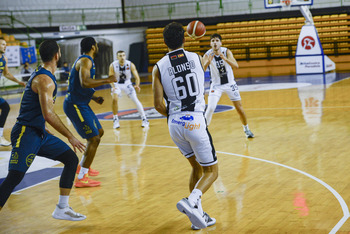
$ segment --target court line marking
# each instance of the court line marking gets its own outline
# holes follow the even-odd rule
[[[300,170],[286,165],[271,161],[267,160],[239,154],[231,153],[220,151],[216,151],[217,153],[235,156],[251,159],[268,163],[283,167],[304,175],[315,181],[319,183],[329,190],[336,198],[340,204],[343,212],[343,216],[338,222],[332,229],[329,233],[331,234],[335,234],[349,218],[350,214],[349,209],[346,203],[339,193],[326,183],[318,178],[312,175]],[[123,144],[111,143],[113,144],[107,143],[102,143],[99,145],[110,145],[131,146],[149,147],[166,148],[172,148],[177,149],[177,147],[173,146],[152,145],[136,144]]]

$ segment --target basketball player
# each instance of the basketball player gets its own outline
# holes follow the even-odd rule
[[[250,130],[247,122],[247,118],[242,106],[240,94],[236,83],[234,78],[233,69],[239,67],[237,62],[233,56],[232,52],[228,48],[222,47],[222,39],[221,35],[217,34],[213,34],[211,37],[210,44],[212,48],[205,53],[204,58],[204,71],[209,67],[211,78],[211,82],[209,95],[208,100],[208,105],[207,109],[205,113],[205,117],[209,126],[213,114],[216,108],[218,102],[223,92],[227,94],[232,102],[238,113],[241,121],[243,125],[243,129],[245,133],[247,138],[253,138],[254,134]]]
[[[9,164],[9,171],[7,176],[0,186],[0,209],[3,207],[15,187],[20,183],[35,157],[37,155],[62,162],[64,166],[59,182],[60,192],[59,201],[52,215],[53,218],[75,221],[85,220],[86,216],[75,212],[69,205],[69,196],[73,183],[78,162],[78,158],[75,152],[77,148],[80,152],[84,152],[85,145],[75,138],[62,122],[55,112],[54,107],[57,91],[57,85],[54,73],[57,68],[57,63],[61,55],[59,45],[53,40],[46,40],[40,44],[39,50],[41,58],[43,62],[43,66],[33,72],[25,88],[21,101],[19,115],[11,133],[11,140],[13,147]],[[73,147],[74,151],[64,142],[51,134],[45,127],[46,122],[48,123],[60,133],[65,136]]]
[[[167,25],[164,29],[163,33],[164,41],[168,48],[169,53],[156,63],[152,71],[153,81],[154,104],[157,111],[163,115],[168,117],[168,126],[171,137],[182,153],[188,160],[192,167],[189,187],[191,192],[188,198],[184,198],[177,203],[177,208],[188,216],[192,224],[192,229],[201,229],[215,224],[216,220],[203,211],[201,203],[202,194],[206,192],[218,177],[218,167],[216,153],[212,141],[211,136],[207,128],[204,116],[205,103],[204,94],[204,71],[202,65],[202,59],[199,55],[184,50],[183,45],[185,41],[184,36],[184,30],[181,24],[174,22]],[[163,102],[163,98],[165,98],[167,105]]]
[[[90,179],[87,175],[94,176],[99,175],[99,172],[90,168],[96,153],[99,144],[104,132],[96,116],[88,104],[92,100],[99,104],[103,103],[104,99],[101,97],[94,96],[94,88],[99,86],[117,81],[116,76],[110,76],[105,79],[95,79],[95,67],[93,59],[94,59],[98,52],[98,45],[94,38],[90,37],[85,37],[80,43],[82,55],[77,58],[72,68],[68,79],[69,79],[68,93],[65,99],[63,108],[67,116],[70,120],[81,137],[87,140],[87,147],[79,165],[77,170],[78,176],[74,187],[95,187],[100,185],[100,182]]]
[[[121,97],[121,91],[124,91],[128,96],[134,102],[142,120],[142,127],[148,127],[149,123],[146,117],[143,107],[141,103],[138,99],[135,91],[135,87],[139,93],[141,89],[139,85],[140,85],[140,78],[136,68],[134,64],[130,61],[126,60],[126,56],[124,51],[117,51],[117,60],[110,64],[109,71],[109,76],[113,76],[113,75],[117,74],[118,80],[119,81],[111,84],[112,88],[111,95],[112,93],[112,100],[113,122],[113,128],[116,129],[120,127],[118,115],[118,97]],[[133,88],[131,80],[131,72],[135,79],[135,85]]]
[[[20,85],[25,86],[25,83],[15,78],[9,71],[7,64],[8,60],[6,56],[4,55],[6,51],[6,41],[2,38],[0,38],[0,79],[2,75],[2,74],[8,79],[13,81],[19,84]],[[5,139],[3,135],[4,127],[6,120],[10,110],[10,107],[6,100],[1,97],[0,98],[0,107],[1,111],[0,118],[0,146],[10,146],[11,144],[10,142]]]

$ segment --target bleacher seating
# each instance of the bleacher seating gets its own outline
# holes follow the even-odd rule
[[[198,40],[194,41],[186,35],[185,49],[196,52],[202,55],[210,48],[210,35],[217,32],[222,36],[223,46],[228,47],[233,53],[237,60],[244,60],[265,59],[269,60],[277,58],[294,58],[298,39],[301,28],[304,24],[304,17],[292,17],[294,18],[270,19],[220,23],[214,25],[206,26],[207,31],[206,36]],[[350,15],[346,14],[334,14],[330,15],[315,16],[314,20],[325,54],[336,56],[350,54]],[[152,66],[167,52],[167,48],[163,41],[162,32],[164,28],[151,28],[146,31],[147,46],[149,57],[149,65]]]

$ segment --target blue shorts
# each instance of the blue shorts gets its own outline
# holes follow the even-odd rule
[[[0,105],[6,102],[6,100],[4,98],[0,97]]]
[[[81,137],[85,139],[88,139],[93,137],[99,135],[99,129],[102,129],[102,127],[96,116],[92,110],[89,105],[80,105],[74,104],[69,101],[65,100],[63,106],[64,111],[73,124],[76,130]]]
[[[18,124],[15,124],[12,130],[11,135],[11,142],[13,147],[9,164],[9,170],[15,170],[23,172],[27,171],[34,159],[36,155],[37,155],[54,160],[60,155],[71,148],[64,142],[58,138],[50,134],[45,131],[44,133],[39,130],[35,128]]]

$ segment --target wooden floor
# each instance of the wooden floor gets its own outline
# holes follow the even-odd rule
[[[105,131],[93,165],[101,174],[94,178],[102,182],[102,186],[95,188],[73,188],[69,204],[77,211],[87,215],[87,219],[80,222],[59,221],[50,217],[58,200],[58,178],[24,190],[12,195],[0,213],[0,233],[263,233],[326,233],[339,230],[338,233],[349,233],[350,175],[350,79],[346,78],[328,85],[298,85],[293,81],[289,82],[291,88],[282,85],[282,90],[274,82],[255,86],[257,91],[249,91],[249,87],[244,85],[240,86],[243,105],[248,117],[250,127],[256,137],[250,141],[246,139],[236,111],[232,110],[214,114],[209,130],[212,135],[219,162],[219,178],[203,197],[203,209],[218,221],[215,225],[199,231],[191,231],[189,219],[176,209],[176,204],[180,199],[189,195],[188,183],[190,172],[190,165],[175,146],[169,135],[165,119],[151,119],[149,131],[142,129],[140,120],[122,120],[120,131],[112,130],[112,121],[100,121]],[[96,91],[98,95],[104,96],[106,102],[101,106],[95,104],[91,105],[95,113],[111,112],[110,89]],[[137,94],[145,108],[154,106],[151,85],[142,85],[141,93]],[[13,104],[5,130],[5,136],[9,140],[10,131],[18,112],[18,104]],[[120,110],[135,109],[134,104],[124,95],[119,102]],[[67,123],[62,107],[63,96],[57,98],[55,110],[62,117],[63,123]],[[222,96],[219,105],[232,105],[227,96]],[[10,147],[1,147],[0,151],[11,151]],[[14,96],[4,96],[6,100]],[[76,133],[71,124],[72,131]]]

